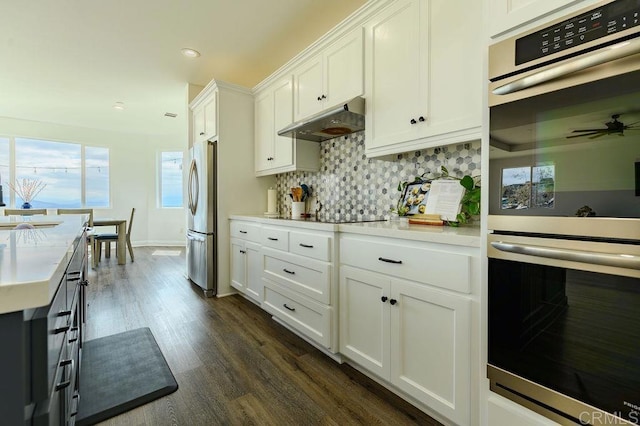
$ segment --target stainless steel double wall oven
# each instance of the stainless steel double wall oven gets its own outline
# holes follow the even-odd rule
[[[640,0],[609,0],[490,46],[489,67],[490,140],[488,244],[489,267],[488,294],[489,323],[488,372],[492,390],[563,424],[640,424],[640,52]]]

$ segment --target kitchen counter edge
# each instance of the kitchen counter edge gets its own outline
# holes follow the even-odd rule
[[[378,222],[365,222],[340,224],[311,222],[300,220],[273,218],[251,215],[230,215],[229,220],[240,220],[272,225],[314,230],[367,235],[436,243],[480,248],[480,226],[473,226],[452,227],[446,226],[414,225],[402,220]]]

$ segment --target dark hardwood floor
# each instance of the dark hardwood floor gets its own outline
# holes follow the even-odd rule
[[[185,257],[183,248],[135,247],[135,262],[117,266],[116,256],[102,260],[97,269],[90,270],[89,277],[86,339],[92,339],[140,327],[150,327],[179,385],[179,389],[174,393],[106,421],[103,425],[350,425],[439,425],[436,421],[347,365],[337,363],[271,319],[270,315],[240,296],[207,299],[183,277]],[[155,250],[180,250],[180,256],[152,255]]]

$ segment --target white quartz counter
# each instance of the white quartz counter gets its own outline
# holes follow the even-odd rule
[[[87,215],[66,215],[62,216],[18,216],[0,217],[0,314],[44,306],[50,303],[59,285],[61,279],[73,253],[75,245],[82,233],[83,225],[86,221]],[[12,230],[17,224],[27,222],[35,226],[35,229]]]
[[[369,222],[342,224],[325,223],[303,220],[279,219],[266,218],[261,216],[241,215],[231,215],[230,219],[251,221],[265,224],[319,230],[369,235],[436,243],[458,245],[468,247],[480,247],[480,226],[465,226],[457,227],[421,225],[411,225],[405,220],[399,220],[379,222]]]

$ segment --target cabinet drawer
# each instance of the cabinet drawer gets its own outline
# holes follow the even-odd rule
[[[262,227],[262,245],[284,251],[288,251],[289,231],[283,229],[268,227]]]
[[[328,262],[331,261],[331,238],[327,236],[300,232],[290,232],[289,239],[289,252]]]
[[[261,240],[260,230],[261,226],[258,224],[246,222],[238,221],[232,221],[230,226],[231,236],[233,238],[239,238],[250,241],[255,242],[260,242]]]
[[[466,293],[470,293],[470,278],[471,256],[463,254],[420,247],[416,245],[403,245],[401,240],[381,240],[370,238],[342,237],[340,243],[340,255],[341,263],[406,279],[447,289]]]
[[[322,303],[330,304],[330,289],[331,265],[326,263],[298,256],[269,249],[263,247],[263,260],[264,270],[263,275],[283,286],[309,297]]]
[[[264,301],[262,305],[265,310],[300,332],[311,338],[315,341],[326,347],[330,346],[331,313],[331,308],[311,301],[304,301],[294,293],[268,280],[265,280],[265,286]]]

